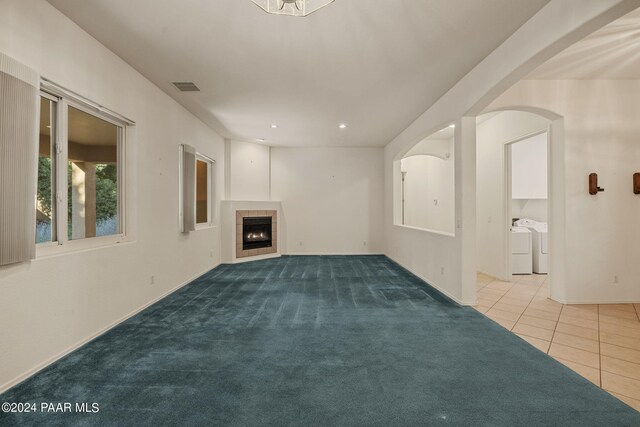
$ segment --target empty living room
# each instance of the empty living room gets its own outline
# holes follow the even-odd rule
[[[640,89],[640,0],[0,0],[0,426],[640,426]]]

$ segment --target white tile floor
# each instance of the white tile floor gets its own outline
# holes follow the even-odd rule
[[[574,305],[563,305],[548,298],[547,275],[535,275],[513,276],[510,282],[500,281],[478,272],[478,301],[477,310],[565,365],[636,409],[640,411],[640,304]]]

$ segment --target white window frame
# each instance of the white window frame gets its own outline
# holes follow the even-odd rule
[[[207,163],[207,222],[203,223],[197,223],[197,192],[194,201],[194,215],[196,216],[195,225],[196,232],[198,230],[215,227],[214,221],[213,202],[213,198],[214,194],[213,189],[213,168],[216,161],[201,153],[196,151],[196,167],[197,165],[197,161],[201,161]],[[194,188],[197,191],[197,171],[194,175]]]
[[[126,171],[127,167],[126,156],[127,138],[128,128],[136,123],[131,121],[48,81],[43,80],[40,95],[56,102],[55,123],[55,182],[51,184],[55,186],[55,223],[51,226],[56,228],[56,241],[40,243],[36,245],[36,258],[38,258],[123,243],[131,240],[128,233],[126,209],[127,191]],[[117,162],[118,176],[118,226],[118,233],[107,236],[99,236],[73,240],[68,239],[68,177],[67,173],[68,153],[68,112],[69,106],[117,126],[118,130]]]

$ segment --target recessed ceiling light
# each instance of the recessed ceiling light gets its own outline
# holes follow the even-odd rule
[[[340,129],[344,129],[348,126],[347,125],[343,123],[338,126]]]
[[[273,124],[272,123],[271,128],[274,129],[278,128],[278,125],[277,124]]]
[[[260,142],[265,142],[265,139],[261,138],[258,138],[257,141]]]

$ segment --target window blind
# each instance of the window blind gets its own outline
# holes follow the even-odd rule
[[[39,99],[39,75],[34,71],[5,55],[0,53],[0,266],[26,261],[35,258],[35,206],[37,179],[37,159]]]
[[[196,226],[195,209],[196,185],[196,153],[195,148],[186,144],[180,145],[180,187],[181,191],[180,212],[181,232],[186,233],[195,230]]]

